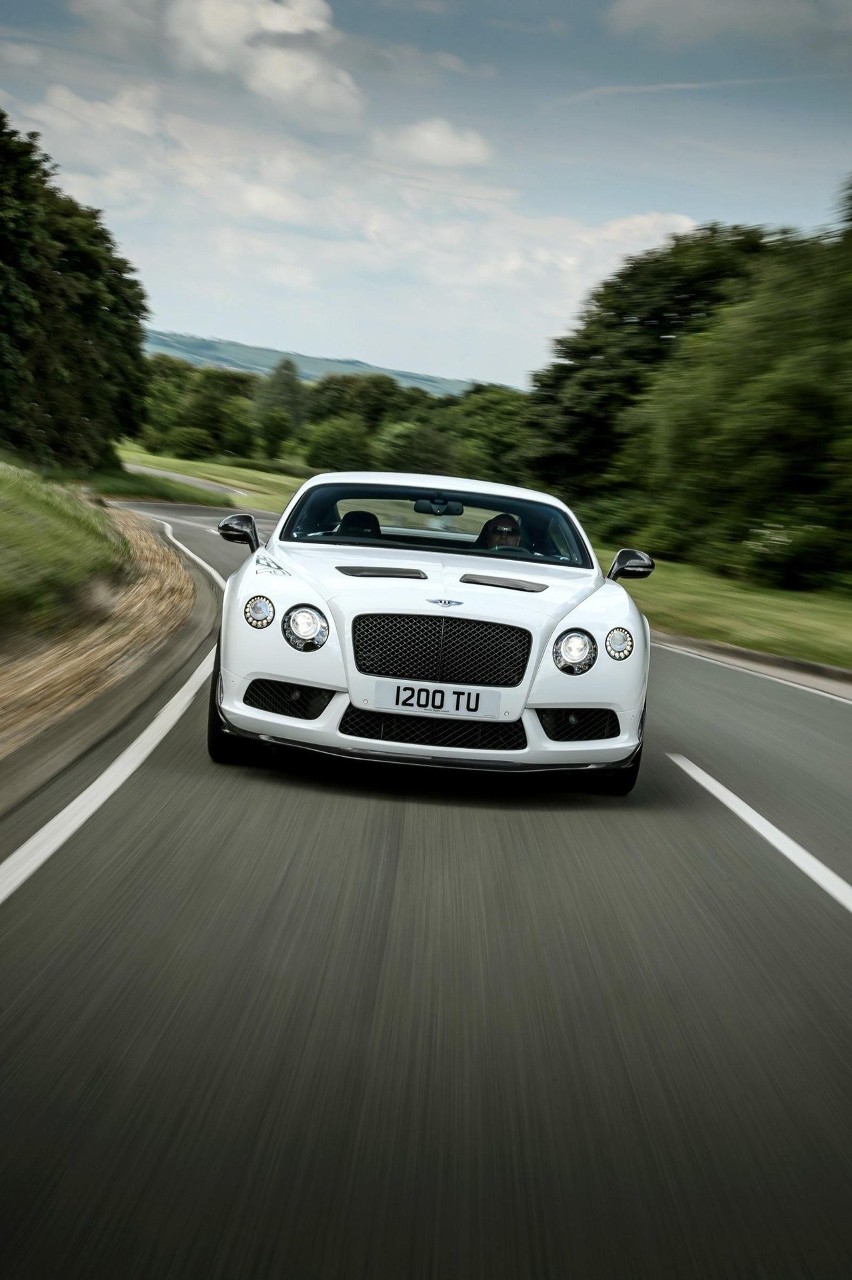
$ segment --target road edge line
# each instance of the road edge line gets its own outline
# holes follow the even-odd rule
[[[155,716],[151,722],[115,760],[86,788],[45,825],[0,863],[0,906],[28,879],[123,785],[154,751],[180,719],[211,675],[214,667],[215,649],[211,649],[178,691]],[[220,588],[224,590],[226,581],[209,565],[176,538],[169,523],[161,518],[160,522],[171,541],[207,572]]]
[[[669,752],[667,757],[696,782],[709,792],[849,912],[852,913],[852,886],[788,836],[725,786],[685,757]]]
[[[57,815],[0,864],[0,905],[37,870],[123,785],[150,755],[180,719],[200,690],[212,674],[215,650],[211,650],[180,689],[160,711],[142,733],[94,781]]]
[[[737,671],[830,699],[852,707],[852,692],[847,696],[818,688],[812,685],[763,671],[756,670],[748,661],[712,656],[698,652],[692,648],[654,639],[652,634],[651,646],[715,665],[719,665],[728,670]],[[766,655],[767,664],[771,663],[772,655]]]

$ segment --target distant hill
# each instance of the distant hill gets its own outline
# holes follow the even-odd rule
[[[468,382],[378,367],[356,360],[338,360],[307,356],[297,353],[256,347],[220,339],[207,339],[185,334],[147,330],[146,349],[149,354],[167,354],[196,365],[221,367],[261,374],[268,373],[283,355],[292,359],[302,379],[311,382],[330,374],[364,375],[385,374],[395,379],[401,386],[420,388],[435,396],[460,395],[472,385]]]

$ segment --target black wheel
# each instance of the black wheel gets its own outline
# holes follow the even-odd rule
[[[599,789],[604,794],[616,796],[625,796],[631,792],[635,786],[638,779],[642,753],[641,747],[633,762],[629,767],[601,772],[598,776]]]
[[[234,764],[244,755],[238,738],[225,732],[223,728],[217,705],[217,694],[220,675],[219,650],[217,645],[216,654],[210,687],[208,703],[207,747],[210,758],[218,764]]]

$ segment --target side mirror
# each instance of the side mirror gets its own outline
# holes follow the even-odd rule
[[[616,555],[607,575],[608,579],[615,581],[619,578],[634,580],[646,578],[654,571],[655,564],[652,558],[644,552],[633,549],[622,549]]]
[[[259,548],[260,542],[255,520],[251,515],[241,513],[227,517],[218,524],[218,533],[227,541],[237,543],[247,543],[253,552]]]

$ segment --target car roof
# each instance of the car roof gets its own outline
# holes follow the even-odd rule
[[[509,498],[540,501],[563,507],[564,503],[553,495],[527,488],[464,478],[455,476],[413,473],[365,471],[349,471],[345,472],[326,472],[312,478],[302,487],[301,493],[314,486],[326,484],[378,484],[397,485],[420,489],[457,490],[462,489],[470,493]]]

